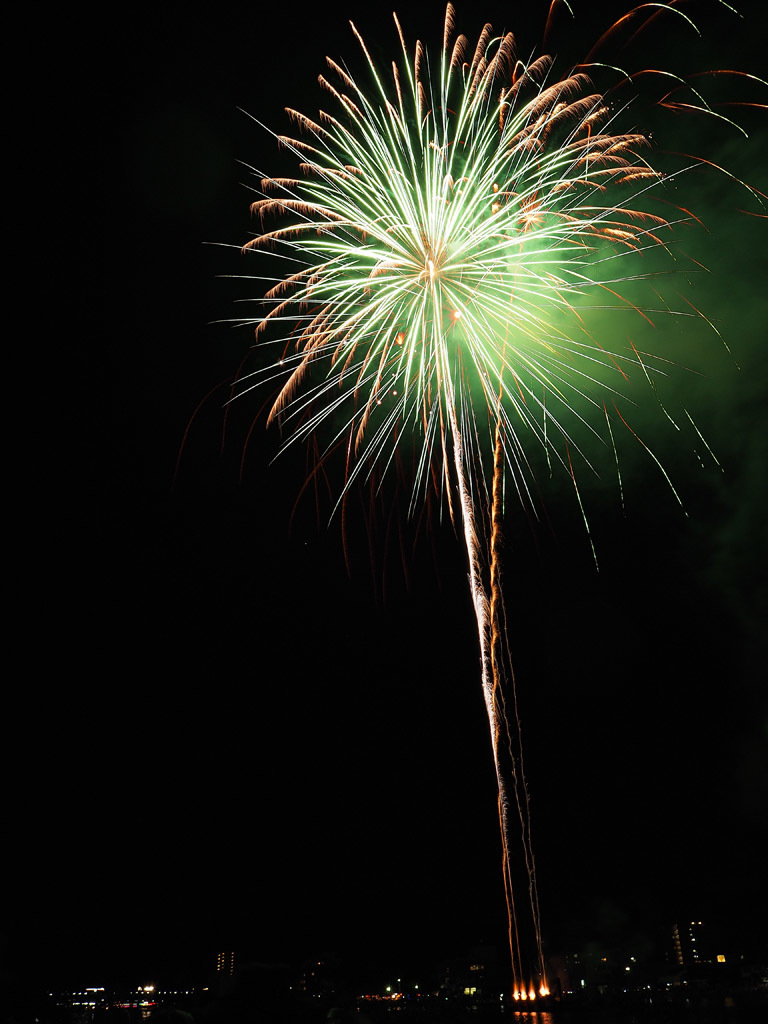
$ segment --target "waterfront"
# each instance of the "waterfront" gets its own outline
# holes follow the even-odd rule
[[[205,988],[197,990],[149,993],[142,996],[93,990],[89,992],[49,993],[17,1000],[2,1024],[268,1024],[424,1024],[762,1024],[768,1016],[768,992],[755,990],[728,994],[720,992],[701,992],[691,995],[656,996],[643,999],[543,1000],[540,1007],[522,1009],[504,1000],[478,1002],[430,996],[393,1002],[345,995],[328,998],[308,998],[291,994],[217,993]]]

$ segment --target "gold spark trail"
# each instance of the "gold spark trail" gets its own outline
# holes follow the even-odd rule
[[[496,423],[490,519],[490,601],[483,580],[483,566],[476,519],[476,506],[468,484],[462,439],[457,420],[452,384],[449,378],[443,381],[448,397],[446,405],[452,439],[453,462],[458,490],[461,520],[469,567],[469,582],[479,639],[482,688],[488,717],[498,796],[498,808],[502,854],[502,869],[508,920],[508,937],[513,977],[513,993],[515,998],[529,991],[530,980],[521,940],[516,901],[510,822],[510,799],[500,752],[500,743],[505,740],[511,772],[512,784],[520,824],[532,927],[536,948],[540,995],[548,992],[544,960],[534,856],[531,838],[530,802],[524,771],[521,729],[512,667],[507,642],[500,569],[500,555],[504,458],[500,419]],[[514,737],[505,709],[504,682],[510,685],[515,718]]]
[[[503,624],[501,620],[501,601],[499,548],[501,532],[503,465],[503,451],[501,443],[501,425],[497,418],[495,433],[494,458],[491,505],[490,558],[490,619],[491,641],[492,695],[497,725],[493,738],[495,763],[499,774],[499,721],[503,720],[508,734],[509,728],[504,711],[503,694],[503,652],[501,648],[503,641]],[[498,803],[500,828],[503,848],[503,876],[508,916],[508,935],[511,961],[513,965],[513,991],[518,992],[524,980],[519,931],[516,913],[510,854],[510,834],[505,806],[500,790]]]

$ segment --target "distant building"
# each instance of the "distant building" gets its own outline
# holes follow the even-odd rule
[[[235,952],[219,952],[217,955],[217,973],[233,976],[235,968]]]
[[[713,959],[707,947],[707,937],[705,927],[701,921],[690,921],[687,925],[674,924],[672,932],[673,950],[676,963],[681,966],[687,966],[699,963],[709,962]]]
[[[495,995],[496,999],[504,986],[501,976],[497,949],[493,946],[484,944],[472,947],[463,955],[445,963],[439,969],[440,980],[439,989],[442,994],[453,997],[461,996],[480,999]]]
[[[310,998],[322,998],[334,996],[340,988],[340,976],[342,969],[341,959],[334,953],[327,953],[318,958],[305,961],[302,965],[298,985],[298,989],[301,994]]]

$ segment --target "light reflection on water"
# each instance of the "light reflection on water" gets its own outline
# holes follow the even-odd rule
[[[520,1023],[527,1022],[530,1024],[555,1024],[553,1015],[548,1012],[540,1011],[519,1011],[515,1010],[512,1015],[515,1021]]]

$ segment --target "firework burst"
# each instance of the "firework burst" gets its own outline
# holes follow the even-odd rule
[[[595,337],[583,296],[601,295],[601,304],[648,320],[652,314],[625,296],[622,284],[644,278],[642,259],[653,250],[673,256],[675,227],[693,216],[679,207],[651,205],[655,195],[692,164],[663,175],[652,163],[653,151],[643,133],[623,130],[627,74],[616,71],[614,87],[597,90],[591,80],[607,70],[593,58],[560,76],[550,55],[523,61],[511,32],[497,37],[487,24],[474,45],[455,31],[453,7],[447,6],[442,50],[435,61],[418,41],[411,52],[395,16],[401,56],[385,72],[377,67],[355,25],[351,26],[364,55],[364,81],[332,59],[320,81],[332,108],[313,117],[289,109],[299,137],[277,136],[301,164],[297,178],[261,177],[260,198],[252,205],[261,229],[246,248],[272,251],[284,259],[289,272],[267,288],[256,341],[279,348],[267,372],[240,379],[240,394],[270,378],[279,388],[267,420],[279,422],[292,444],[327,431],[325,451],[343,450],[346,468],[340,503],[356,480],[379,479],[395,464],[404,445],[413,455],[412,509],[431,492],[439,496],[465,539],[480,645],[481,671],[496,768],[516,998],[531,994],[512,883],[510,817],[520,817],[529,914],[536,946],[537,987],[546,992],[528,800],[499,581],[498,544],[505,475],[522,502],[530,503],[529,450],[541,449],[575,481],[574,456],[589,463],[578,437],[586,430],[611,434],[622,418],[614,401],[633,369],[652,382],[657,363],[631,345],[623,352]],[[660,103],[715,115],[696,90],[668,72],[648,72],[662,83]],[[644,4],[633,12],[642,23],[663,10],[690,22],[672,3]],[[675,311],[678,316],[698,316],[689,306]]]

